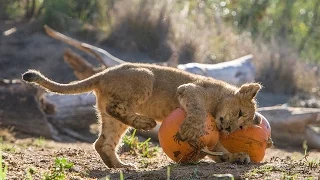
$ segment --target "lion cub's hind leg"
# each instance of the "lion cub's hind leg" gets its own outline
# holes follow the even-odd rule
[[[121,72],[124,83],[121,83],[121,86],[111,92],[107,98],[107,102],[106,112],[123,123],[137,129],[149,130],[153,129],[156,125],[155,120],[141,115],[136,114],[135,109],[138,106],[144,103],[151,97],[153,89],[154,77],[153,73],[149,70],[144,68],[133,68],[131,69],[126,69]]]
[[[119,159],[117,154],[117,150],[119,146],[119,144],[123,136],[128,128],[128,126],[113,118],[105,114],[101,114],[100,117],[101,123],[101,127],[100,134],[99,138],[95,141],[94,146],[95,150],[97,151],[104,163],[110,168],[119,168],[130,167],[134,167],[133,165],[127,164],[122,163]]]
[[[111,97],[106,109],[107,113],[110,114],[110,115],[123,123],[136,129],[150,130],[154,128],[156,125],[156,123],[154,119],[146,117],[141,115],[137,115],[134,111],[133,104],[132,105],[128,99],[124,99],[121,97]]]

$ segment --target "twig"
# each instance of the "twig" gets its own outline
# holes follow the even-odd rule
[[[200,151],[209,155],[216,156],[221,156],[225,154],[222,152],[214,152],[207,149],[207,147],[204,148]]]
[[[50,26],[45,25],[44,28],[45,32],[51,37],[61,41],[74,47],[78,48],[78,49],[83,51],[98,59],[101,63],[107,66],[107,67],[116,65],[124,63],[124,61],[113,56],[109,53],[106,51],[102,49],[86,43],[81,42],[56,31],[49,27]]]

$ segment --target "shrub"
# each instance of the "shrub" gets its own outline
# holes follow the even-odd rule
[[[114,8],[110,14],[113,18],[113,23],[111,27],[111,31],[107,39],[102,43],[105,43],[123,51],[139,52],[143,52],[147,53],[152,57],[157,60],[168,59],[172,51],[169,40],[170,38],[171,23],[171,19],[168,15],[168,13],[166,5],[162,5],[153,1],[148,1],[145,0],[141,1],[120,1],[116,3]],[[160,5],[157,8],[156,4]]]

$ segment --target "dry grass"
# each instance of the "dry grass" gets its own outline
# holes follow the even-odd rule
[[[179,55],[179,63],[197,62],[210,63],[216,63],[234,59],[252,53],[257,70],[257,81],[261,82],[267,91],[277,93],[294,94],[302,92],[307,93],[315,93],[319,88],[320,83],[317,79],[317,72],[314,66],[306,65],[300,58],[296,50],[291,48],[289,44],[282,44],[278,41],[265,42],[261,40],[257,40],[253,41],[249,33],[236,33],[233,28],[224,24],[218,10],[214,8],[210,9],[210,13],[207,13],[208,7],[198,5],[200,1],[196,3],[189,1],[180,2],[176,1],[156,1],[152,0],[148,1],[143,0],[127,1],[120,0],[116,2],[110,14],[113,18],[110,33],[108,37],[104,42],[123,51],[145,52],[158,61],[167,61],[173,53],[177,52]]]
[[[123,51],[136,52],[143,52],[147,53],[156,60],[165,60],[169,58],[173,51],[170,45],[170,29],[172,26],[171,19],[168,15],[166,4],[158,3],[156,7],[154,1],[117,1],[113,9],[110,14],[113,18],[113,22],[110,33],[108,38],[103,42]]]
[[[277,93],[293,94],[302,93],[314,93],[314,89],[319,86],[319,81],[317,80],[317,76],[312,66],[305,63],[300,59],[296,51],[292,49],[287,45],[280,45],[279,42],[272,41],[266,45],[266,43],[259,43],[259,46],[256,45],[252,47],[255,59],[255,63],[257,70],[257,81],[262,82],[266,90],[270,92]]]
[[[13,142],[15,139],[14,135],[15,135],[12,131],[14,130],[12,129],[4,128],[0,126],[1,127],[0,130],[0,143],[2,143],[2,141],[6,141]]]
[[[255,39],[254,43],[249,33],[240,33],[235,32],[235,28],[225,24],[222,17],[222,13],[219,3],[210,3],[206,1],[186,1],[168,0],[164,1],[148,0],[131,0],[103,1],[99,0],[91,4],[86,0],[81,3],[76,3],[79,8],[71,8],[72,3],[61,0],[57,1],[49,1],[43,5],[47,8],[42,17],[45,22],[54,24],[58,24],[56,28],[60,26],[66,26],[69,31],[76,31],[80,28],[79,36],[83,39],[85,36],[91,39],[99,39],[107,35],[107,39],[103,42],[124,52],[141,52],[146,53],[156,61],[166,61],[174,54],[179,54],[179,63],[197,62],[208,63],[216,63],[233,59],[252,53],[254,57],[257,70],[257,81],[261,82],[264,86],[266,91],[278,93],[294,94],[302,92],[319,96],[320,83],[317,77],[320,73],[317,66],[313,65],[306,65],[304,60],[300,58],[296,50],[290,47],[290,44],[285,44],[281,43],[281,37],[276,37],[270,42]],[[102,35],[97,32],[100,30],[108,33]],[[79,11],[84,13],[74,13]],[[78,21],[84,22],[84,25]],[[85,23],[91,23],[91,26]]]

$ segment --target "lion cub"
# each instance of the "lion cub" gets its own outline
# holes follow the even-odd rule
[[[177,134],[179,140],[191,142],[196,142],[197,139],[204,134],[206,114],[208,112],[212,114],[216,121],[217,126],[220,131],[228,134],[239,128],[245,128],[249,125],[258,123],[254,116],[256,108],[255,96],[261,87],[258,83],[254,83],[244,84],[239,88],[222,81],[193,74],[172,68],[148,64],[130,63],[126,63],[113,67],[109,68],[86,79],[68,84],[61,84],[53,81],[47,78],[40,73],[34,70],[30,70],[23,74],[22,79],[25,81],[34,83],[41,86],[49,91],[61,94],[78,94],[93,91],[96,97],[96,110],[101,124],[101,128],[99,138],[95,141],[94,146],[96,150],[106,165],[111,168],[127,167],[132,165],[125,164],[120,161],[116,153],[120,140],[127,130],[129,126],[137,129],[150,130],[156,126],[156,121],[161,121],[167,117],[176,107],[181,107],[186,111],[187,115]],[[222,161],[247,163],[251,160],[248,155],[244,153],[231,154],[218,143],[216,149],[227,153],[215,161]]]

